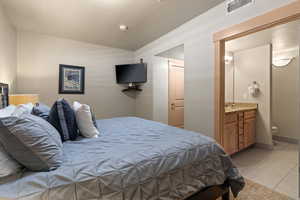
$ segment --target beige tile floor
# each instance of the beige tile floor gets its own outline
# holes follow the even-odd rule
[[[280,142],[276,142],[276,145],[274,146],[274,150],[268,150],[256,147],[250,148],[233,156],[232,158],[234,162],[238,167],[243,176],[255,182],[295,199],[298,199],[299,179],[299,168],[298,159],[299,157],[298,152],[299,146],[297,145]]]

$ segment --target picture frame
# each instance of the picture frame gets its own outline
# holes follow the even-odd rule
[[[81,66],[77,66],[61,64],[59,66],[59,94],[84,94],[85,92],[85,67]]]

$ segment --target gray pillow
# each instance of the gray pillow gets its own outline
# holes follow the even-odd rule
[[[8,117],[0,119],[0,142],[8,153],[16,160],[30,170],[35,171],[45,171],[54,170],[62,164],[63,158],[63,146],[61,141],[60,136],[56,129],[50,124],[46,121],[39,117],[29,114],[25,114],[18,117]]]
[[[19,163],[17,163],[14,159],[9,156],[3,148],[3,147],[0,143],[0,179],[4,177],[10,176],[16,174],[21,171],[22,167]]]
[[[4,149],[0,142],[0,178],[1,178],[13,175],[18,173],[22,168],[23,167],[12,158],[7,153]],[[16,108],[16,106],[12,105],[9,106],[3,109],[0,109],[0,118],[11,116],[11,115],[14,111]],[[0,133],[1,135],[1,131]]]

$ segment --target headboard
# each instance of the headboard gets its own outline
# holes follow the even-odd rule
[[[0,108],[4,108],[8,106],[9,104],[9,86],[8,84],[0,83]]]

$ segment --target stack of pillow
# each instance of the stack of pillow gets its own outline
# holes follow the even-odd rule
[[[59,167],[63,161],[63,142],[70,140],[75,140],[80,134],[84,137],[93,138],[98,137],[99,133],[96,122],[94,119],[89,106],[75,101],[72,108],[65,99],[59,99],[54,104],[51,109],[47,106],[43,104],[39,104],[35,106],[31,104],[12,106],[12,105],[0,110],[0,178],[9,176],[17,173],[24,167],[32,171],[46,171],[53,170]]]

